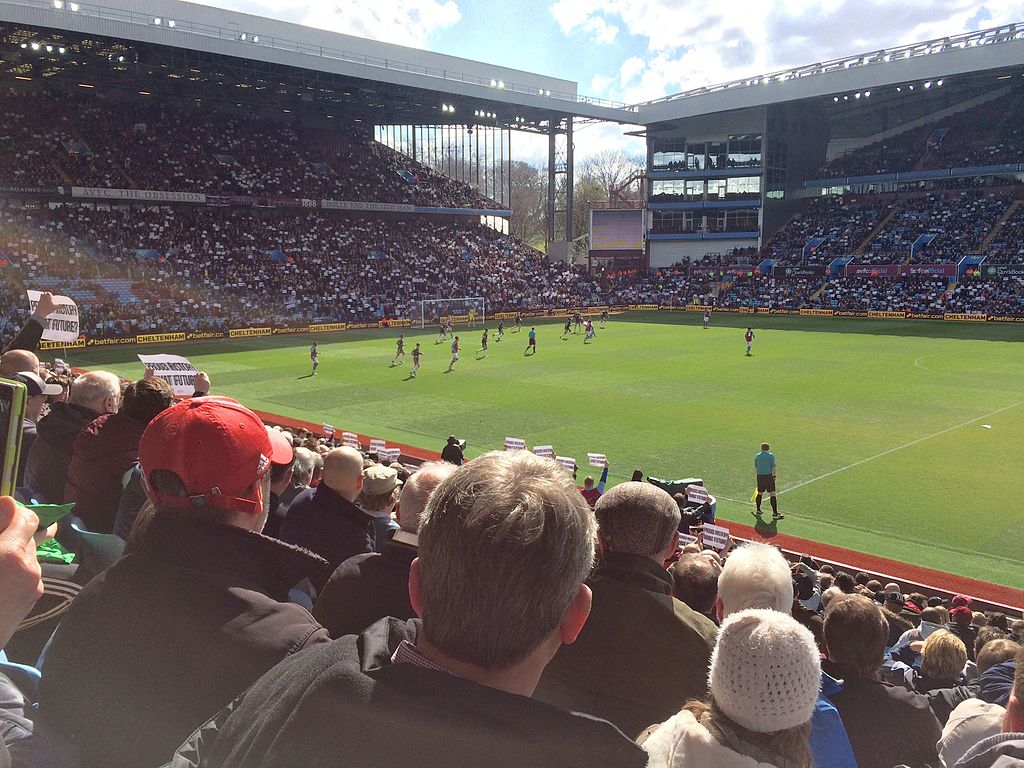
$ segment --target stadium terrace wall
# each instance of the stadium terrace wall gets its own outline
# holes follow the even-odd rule
[[[816,317],[921,320],[980,323],[990,322],[1024,324],[1024,316],[971,313],[917,313],[908,311],[846,310],[815,308],[788,309],[763,307],[717,307],[709,305],[685,305],[632,304],[612,306],[572,307],[527,310],[520,312],[497,312],[491,316],[497,320],[511,320],[518,314],[528,318],[565,318],[579,312],[585,315],[594,315],[607,310],[615,313],[661,311],[701,313],[707,310],[723,313],[757,315],[790,315]],[[412,319],[390,319],[373,322],[340,322],[281,327],[264,326],[229,329],[225,331],[200,331],[141,334],[133,336],[88,338],[84,336],[73,342],[41,341],[41,350],[60,350],[92,347],[161,344],[302,334],[311,334],[387,328],[406,328],[414,326]],[[456,322],[468,322],[468,315],[456,315],[451,318]]]
[[[411,204],[263,196],[217,195],[195,192],[66,186],[42,187],[0,185],[0,197],[37,197],[97,201],[188,204],[215,207],[244,207],[335,210],[362,213],[397,213],[439,215],[512,217],[512,210],[460,207],[440,207],[418,206]]]

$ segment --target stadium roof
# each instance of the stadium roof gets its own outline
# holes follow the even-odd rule
[[[1024,24],[1012,24],[990,29],[859,54],[682,92],[638,105],[640,124],[647,125],[696,116],[854,92],[911,82],[932,80],[1024,65]]]
[[[107,0],[108,5],[80,0],[0,0],[0,22],[157,46],[163,46],[382,83],[431,93],[439,111],[445,96],[464,97],[467,105],[476,102],[508,107],[506,111],[556,114],[619,122],[636,123],[635,107],[579,95],[576,82],[441,54],[320,30],[300,25],[176,0]],[[463,115],[452,118],[445,111],[437,122],[457,122]]]

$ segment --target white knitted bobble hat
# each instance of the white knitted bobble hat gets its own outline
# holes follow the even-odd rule
[[[752,731],[763,733],[771,733],[795,727],[811,720],[820,688],[820,654],[811,632],[788,615],[769,609],[749,609],[732,614],[723,622],[710,662],[709,689],[720,710],[734,722]]]

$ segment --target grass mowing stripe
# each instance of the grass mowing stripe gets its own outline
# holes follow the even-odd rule
[[[924,436],[869,457],[860,460],[789,487],[778,491],[779,495],[792,491],[839,473],[853,468],[922,442],[945,434],[1012,409],[1024,404],[1024,401],[1020,401],[947,428]]]

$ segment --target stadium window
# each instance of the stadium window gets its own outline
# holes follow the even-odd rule
[[[717,179],[707,181],[707,198],[709,201],[724,200],[726,196],[726,180],[722,179]]]
[[[728,149],[727,142],[710,142],[707,146],[707,168],[719,170],[727,167],[728,153]]]
[[[760,166],[762,161],[762,137],[758,135],[744,135],[742,136],[729,136],[729,143],[728,166],[732,168],[741,167],[753,167]]]
[[[733,232],[754,232],[759,230],[759,218],[757,209],[740,209],[727,212],[726,225],[727,230]]]
[[[688,170],[702,170],[707,168],[706,146],[704,143],[688,143],[686,146],[686,166]]]
[[[682,142],[669,142],[655,148],[652,160],[652,170],[684,170],[686,166],[685,144]]]
[[[731,178],[727,180],[727,186],[726,199],[759,199],[761,188],[761,178],[757,176],[741,177]]]

